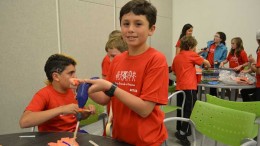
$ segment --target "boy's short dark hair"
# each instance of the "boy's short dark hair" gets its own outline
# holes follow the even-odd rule
[[[155,7],[149,2],[145,0],[131,0],[122,7],[120,11],[120,24],[121,26],[121,22],[123,15],[124,15],[128,13],[132,12],[136,15],[145,15],[149,23],[149,28],[151,28],[156,23],[157,11]]]
[[[197,40],[192,36],[185,36],[181,38],[181,42],[180,46],[181,50],[188,50],[195,47],[197,44]]]
[[[66,56],[62,54],[54,54],[50,56],[46,62],[44,68],[44,70],[46,74],[48,81],[51,82],[53,81],[52,75],[54,72],[61,73],[64,71],[67,66],[71,65],[76,66],[76,61],[72,58],[68,56]]]
[[[128,48],[126,42],[123,40],[121,36],[116,36],[118,37],[114,37],[110,38],[106,44],[106,48],[111,49],[115,48],[118,49],[121,53],[127,50]]]

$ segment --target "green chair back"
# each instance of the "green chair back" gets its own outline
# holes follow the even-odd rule
[[[168,92],[171,94],[175,92],[175,87],[177,86],[174,85],[172,85],[168,87]]]
[[[88,106],[90,104],[94,105],[96,108],[96,114],[92,115],[90,115],[87,119],[83,120],[80,121],[80,127],[91,124],[98,121],[100,119],[98,119],[100,114],[101,114],[105,111],[105,107],[96,103],[90,98],[89,98],[85,106]]]
[[[253,138],[256,136],[252,134],[253,129],[256,128],[254,123],[256,116],[255,114],[247,112],[232,109],[219,106],[205,102],[199,101],[197,101],[194,107],[190,118],[195,124],[196,129],[201,133],[206,136],[224,144],[234,146],[239,146],[242,141],[246,138]]]
[[[218,98],[215,96],[213,96],[208,94],[206,95],[207,101],[207,102],[217,105],[225,107],[248,112],[255,113],[257,117],[260,117],[260,103],[259,101],[251,102],[243,102],[231,101]]]

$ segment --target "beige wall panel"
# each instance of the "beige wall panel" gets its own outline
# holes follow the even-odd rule
[[[0,75],[1,79],[0,84],[0,91],[1,95],[0,100],[0,108],[1,106],[0,115],[1,118],[0,123],[0,134],[17,132],[22,131],[19,126],[19,119],[25,107],[29,102],[36,91],[40,88],[44,86],[45,74],[43,68],[46,60],[49,55],[57,52],[57,37],[55,7],[55,1],[51,0],[2,0],[0,4],[0,62],[1,70]],[[28,131],[28,128],[23,131]]]
[[[104,5],[100,5],[92,3],[82,2],[83,1],[75,2],[72,1],[68,2],[61,2],[61,32],[62,48],[62,52],[70,55],[74,57],[78,61],[77,70],[77,75],[81,78],[85,78],[95,76],[101,77],[101,63],[106,53],[105,50],[105,45],[108,39],[108,36],[111,31],[113,31],[114,23],[114,12],[113,7]]]
[[[128,2],[131,0],[116,0],[116,7],[119,8],[120,8]]]
[[[80,1],[90,3],[92,3],[102,5],[114,6],[114,0],[77,0]]]
[[[164,17],[157,17],[158,20],[156,24],[156,28],[155,32],[151,38],[151,46],[155,48],[161,52],[166,56],[168,65],[171,65],[172,61],[172,27],[172,20]]]
[[[172,0],[162,0],[164,1],[160,0],[150,0],[152,4],[156,7],[157,11],[157,15],[163,17],[171,18],[172,14]]]

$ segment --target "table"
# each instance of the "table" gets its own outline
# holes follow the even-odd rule
[[[219,84],[213,85],[209,84],[201,83],[198,84],[198,96],[200,99],[201,101],[202,91],[202,87],[209,88],[220,88],[221,90],[221,96],[220,96],[223,100],[225,96],[225,89],[231,89],[231,95],[230,99],[231,101],[235,101],[235,89],[251,89],[256,87],[255,85],[251,85],[235,84],[226,84],[222,82],[219,82]],[[205,90],[206,92],[206,89]]]
[[[10,134],[0,135],[0,145],[5,146],[46,146],[50,142],[57,142],[57,140],[59,140],[64,137],[68,137],[72,138],[73,137],[73,133],[69,132],[25,132],[23,133],[18,133]],[[92,144],[88,141],[91,140],[100,146],[129,146],[131,145],[121,142],[117,141],[113,139],[106,137],[88,134],[77,133],[77,138],[76,140],[80,146],[92,146]],[[19,136],[33,136],[31,135],[35,135],[35,137],[26,137],[22,138]]]

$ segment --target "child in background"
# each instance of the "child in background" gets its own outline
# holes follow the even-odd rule
[[[49,57],[46,63],[44,68],[48,81],[47,86],[41,89],[35,94],[33,98],[29,104],[26,108],[20,120],[20,128],[27,128],[37,126],[39,132],[58,132],[65,131],[74,132],[76,128],[77,119],[75,115],[79,112],[79,108],[73,91],[70,87],[71,84],[70,79],[76,77],[75,73],[76,71],[75,67],[76,63],[74,59],[64,55],[60,54],[54,54]],[[82,119],[86,119],[89,115],[95,113],[95,108],[93,105],[89,105],[88,108],[91,112],[83,111],[82,114]]]
[[[239,72],[245,68],[248,64],[248,59],[247,54],[244,49],[242,39],[240,37],[236,37],[231,40],[231,49],[226,60],[225,60],[220,63],[220,67],[224,67],[224,63],[225,65],[228,61],[229,63],[229,68],[231,68],[235,71]]]
[[[104,80],[106,76],[107,76],[110,64],[116,55],[120,54],[125,51],[127,50],[127,45],[125,41],[123,39],[121,35],[117,36],[110,37],[110,38],[106,44],[106,47],[109,53],[109,64],[107,64],[106,68],[102,68],[102,76]]]
[[[108,52],[110,52],[110,62],[112,62],[112,61],[116,55],[118,55],[126,51],[127,51],[127,45],[125,41],[123,39],[121,35],[118,36],[116,36],[110,37],[110,38],[106,44],[106,48],[108,48]],[[107,70],[101,75],[103,75],[103,79],[105,79],[107,75],[108,71],[109,73],[109,68],[107,68]],[[106,109],[107,109],[107,113],[109,116],[110,108],[110,103],[108,103]],[[121,32],[119,33],[121,34]],[[110,67],[110,64],[109,65]],[[105,133],[104,134],[105,136]]]
[[[120,13],[120,23],[122,35],[128,46],[128,51],[125,52],[115,57],[111,64],[106,80],[102,79],[92,80],[87,78],[85,81],[93,85],[89,88],[90,97],[96,102],[100,104],[105,105],[112,101],[113,119],[112,137],[118,140],[137,146],[161,146],[167,138],[167,130],[163,122],[164,118],[164,114],[159,107],[168,103],[168,68],[165,56],[161,53],[147,44],[148,37],[154,35],[157,12],[156,8],[149,2],[145,0],[131,0],[122,7]]]
[[[184,118],[190,118],[191,113],[194,105],[197,99],[197,83],[196,70],[195,65],[200,65],[204,64],[205,67],[208,68],[210,67],[210,62],[204,59],[196,53],[196,48],[197,42],[195,38],[191,36],[185,36],[181,38],[181,42],[180,46],[181,50],[179,54],[175,56],[175,57],[172,64],[172,68],[173,72],[176,76],[176,90],[182,90],[186,93],[186,98],[184,108]],[[186,136],[190,135],[190,127],[188,123],[186,122],[177,122],[177,126],[176,129],[178,130],[175,134],[176,138],[184,145],[190,145],[190,143]],[[181,106],[183,102],[183,95],[178,93],[177,98],[177,106]],[[177,112],[177,116],[181,118],[181,112],[179,109]]]
[[[181,33],[175,47],[176,47],[176,50],[175,57],[178,53],[179,55],[180,49],[181,51],[180,46],[180,39],[185,36],[192,36],[193,30],[193,26],[190,24],[185,24],[182,29]]]
[[[229,68],[230,68],[239,73],[241,71],[248,65],[248,58],[243,46],[243,42],[241,38],[240,37],[236,37],[231,40],[231,49],[228,55],[227,59],[221,62],[219,67],[222,68],[223,68],[225,63],[229,62]],[[227,96],[230,97],[231,91],[230,89],[226,89],[225,91]],[[235,93],[235,97],[237,97],[239,92],[238,89],[237,89]]]
[[[260,101],[260,28],[256,33],[256,40],[258,44],[258,46],[256,50],[257,58],[256,62],[255,59],[253,57],[249,58],[249,60],[251,67],[251,71],[256,73],[256,88],[252,89],[242,89],[241,92],[241,96],[244,102],[253,101]]]
[[[106,74],[107,75],[111,60],[111,56],[110,53],[111,55],[111,50],[108,50],[107,46],[106,45],[105,49],[107,53],[105,57],[103,58],[102,65],[102,78],[106,79],[105,78]],[[121,32],[122,31],[117,30],[115,30],[113,31],[109,34],[108,42],[111,38],[115,37],[118,38],[118,37],[122,37]]]

